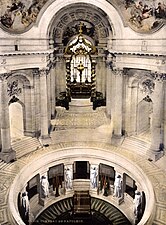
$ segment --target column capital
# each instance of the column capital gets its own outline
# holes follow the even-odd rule
[[[106,64],[107,68],[113,70],[113,69],[115,66],[115,56],[109,53],[108,52],[106,59]]]
[[[123,73],[123,69],[119,68],[117,68],[113,70],[114,74],[114,75],[119,76],[123,76],[124,72]]]
[[[39,69],[39,73],[40,77],[45,76],[47,75],[49,71],[48,67],[44,68]]]
[[[163,82],[165,79],[166,81],[166,74],[165,73],[161,73],[156,71],[155,72],[153,71],[152,70],[150,74],[152,78],[156,81]]]
[[[34,68],[32,72],[33,75],[35,76],[39,76],[39,68]]]
[[[11,74],[11,72],[5,72],[7,73],[0,74],[0,80],[1,82],[5,80],[7,80],[7,79]]]

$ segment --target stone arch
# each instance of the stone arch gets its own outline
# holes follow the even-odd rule
[[[8,85],[9,105],[10,125],[11,133],[11,137],[14,138],[19,138],[25,135],[23,134],[25,133],[27,120],[26,115],[26,110],[31,107],[29,103],[27,106],[26,102],[25,98],[26,98],[24,91],[24,87],[29,86],[30,86],[30,82],[26,75],[26,74],[19,72],[14,72],[8,79]],[[19,117],[19,123],[17,122],[18,120]],[[15,131],[15,135],[14,133]]]
[[[63,8],[53,16],[50,23],[48,28],[49,36],[54,38],[55,42],[61,43],[64,35],[66,31],[70,29],[70,32],[68,32],[68,36],[76,34],[80,33],[79,32],[79,22],[82,20],[86,29],[87,24],[90,28],[90,31],[87,29],[90,32],[87,32],[89,36],[93,37],[97,43],[101,39],[106,39],[110,34],[110,30],[112,34],[112,27],[111,27],[109,22],[108,21],[107,14],[103,11],[95,6],[82,3],[80,4],[76,3],[76,4],[71,7],[72,6],[67,6]],[[85,32],[85,30],[83,30],[83,34],[87,34]]]
[[[39,30],[40,30],[40,36],[43,37],[48,37],[49,35],[50,29],[50,25],[51,25],[55,15],[58,12],[63,8],[67,6],[71,6],[76,3],[74,0],[70,0],[67,2],[61,1],[63,0],[57,0],[59,1],[55,1],[44,10],[43,9],[41,19],[39,15],[40,20],[37,21]],[[89,4],[89,5],[98,7],[98,8],[103,10],[107,16],[108,18],[109,23],[110,23],[113,30],[113,35],[115,38],[115,36],[120,38],[122,35],[122,30],[124,29],[124,25],[120,15],[119,14],[113,5],[106,1],[97,0],[92,0]],[[87,1],[83,0],[79,0],[79,4],[82,3],[87,4]],[[116,17],[116,21],[115,19]]]
[[[12,140],[16,139],[21,138],[24,136],[25,124],[25,108],[23,103],[18,100],[19,101],[17,101],[10,103],[9,108],[10,127],[11,138]]]
[[[32,106],[32,101],[31,90],[33,87],[33,80],[31,80],[29,79],[27,74],[22,71],[15,71],[9,76],[8,81],[8,90],[9,100],[9,104],[11,104],[15,102],[19,103],[22,107],[22,111],[24,134],[26,136],[34,136],[35,132],[32,119],[33,119],[34,110],[32,110],[33,104]],[[12,87],[14,82],[17,82],[17,85],[16,90]]]

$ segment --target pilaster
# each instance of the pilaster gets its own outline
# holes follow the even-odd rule
[[[116,145],[116,144],[120,144],[122,139],[122,118],[123,114],[122,113],[122,109],[123,85],[123,70],[117,69],[113,71],[113,73],[115,77],[115,90],[114,105],[113,122],[113,130],[112,143]]]
[[[107,57],[106,66],[106,72],[107,76],[106,81],[106,107],[107,117],[110,118],[111,118],[112,102],[112,85],[113,87],[112,80],[112,74],[113,70],[112,65],[112,57]]]
[[[12,149],[11,144],[10,128],[9,113],[9,104],[8,106],[9,99],[7,93],[7,77],[11,74],[5,73],[7,74],[1,74],[0,77],[0,96],[1,114],[0,112],[1,118],[1,136],[2,148],[0,154],[0,158],[7,163],[16,159],[16,152]]]
[[[35,100],[35,121],[36,127],[35,125],[36,132],[36,136],[39,137],[40,133],[40,80],[39,71],[38,69],[34,69],[33,72],[34,80],[34,84]]]
[[[51,82],[51,119],[54,119],[56,114],[56,112],[55,105],[56,105],[55,101],[56,97],[55,90],[55,64],[53,61],[51,66],[50,73],[51,78],[50,76]]]
[[[156,161],[164,155],[164,149],[162,148],[163,144],[162,135],[161,136],[161,131],[163,116],[163,100],[164,96],[163,81],[164,80],[166,79],[166,75],[164,74],[160,74],[156,72],[151,74],[155,82],[155,87],[153,97],[153,107],[151,131],[151,146],[147,154],[150,160]]]
[[[39,71],[40,73],[40,115],[41,131],[41,136],[40,136],[42,140],[47,139],[49,138],[48,129],[48,105],[47,88],[47,80],[46,75],[47,77],[47,70],[45,69],[43,69]]]

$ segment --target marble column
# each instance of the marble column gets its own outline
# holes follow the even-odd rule
[[[163,74],[154,73],[152,75],[155,81],[155,87],[153,95],[153,111],[152,115],[151,132],[151,146],[147,154],[149,158],[149,160],[151,160],[155,161],[162,157],[164,153],[162,149],[161,148],[161,144],[163,144],[162,136],[161,134],[161,130],[163,118],[163,102],[164,98],[163,79],[164,78]]]
[[[98,57],[96,68],[96,91],[101,92],[102,92],[102,78],[103,80],[102,75],[103,71],[102,73],[103,61],[103,57]]]
[[[55,65],[53,62],[51,67],[50,74],[51,78],[50,76],[51,80],[51,119],[54,119],[56,114],[55,103],[56,105],[55,100],[56,96],[55,95]]]
[[[112,96],[111,94],[112,92],[112,58],[107,58],[106,65],[107,71],[106,69],[107,73],[106,86],[106,107],[107,117],[111,118],[111,108],[112,106],[111,102],[112,104],[112,98],[111,100]]]
[[[24,97],[25,95],[24,100],[26,109],[25,112],[25,124],[24,135],[27,136],[32,136],[33,138],[34,134],[34,118],[35,120],[33,113],[34,115],[34,101],[33,94],[34,96],[34,91],[33,87],[27,84],[26,84],[23,86],[24,90]],[[32,90],[33,88],[33,92]]]
[[[91,101],[93,101],[93,100],[96,96],[96,63],[95,59],[92,60],[91,69]]]
[[[121,138],[122,134],[122,102],[123,86],[123,71],[121,70],[116,70],[114,71],[115,81],[115,96],[114,109],[113,126],[113,133],[114,137],[119,138]]]
[[[50,67],[46,77],[47,81],[47,103],[48,117],[48,124],[49,130],[50,132],[51,124],[51,80]]]
[[[48,107],[47,100],[48,102],[47,95],[47,80],[46,75],[47,77],[47,73],[46,69],[42,69],[41,71],[40,69],[40,117],[41,121],[40,119],[41,127],[41,139],[47,139],[49,137],[48,130]]]
[[[39,70],[33,70],[34,81],[35,95],[35,119],[36,127],[35,125],[36,133],[36,137],[39,137],[40,129],[40,81]]]
[[[165,91],[164,96],[165,94],[164,99],[164,113],[163,111],[164,115],[164,146],[166,149],[166,83],[164,83],[164,89]]]
[[[10,74],[1,74],[0,77],[0,95],[1,115],[1,136],[2,148],[0,154],[0,158],[7,163],[16,159],[16,153],[13,149],[12,151],[11,142],[10,130],[9,111],[9,107],[8,102],[9,104],[9,99],[7,93],[7,87],[8,89],[7,82],[7,76]]]

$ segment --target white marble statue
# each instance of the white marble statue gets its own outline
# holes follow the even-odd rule
[[[92,188],[97,188],[97,182],[98,172],[96,167],[92,167],[91,170],[90,177]]]
[[[23,217],[26,218],[28,217],[29,213],[30,206],[28,196],[28,192],[24,192],[23,191],[21,200],[23,215]]]
[[[120,198],[122,194],[122,179],[120,175],[117,175],[115,179],[114,186],[114,192],[113,196]]]
[[[65,172],[65,179],[66,185],[66,189],[71,189],[72,187],[72,172],[70,168],[68,166]]]
[[[141,193],[139,191],[135,191],[135,197],[133,203],[134,201],[134,214],[137,219],[140,213],[142,200]]]
[[[41,197],[45,198],[49,196],[49,183],[46,176],[42,176],[41,179]]]

